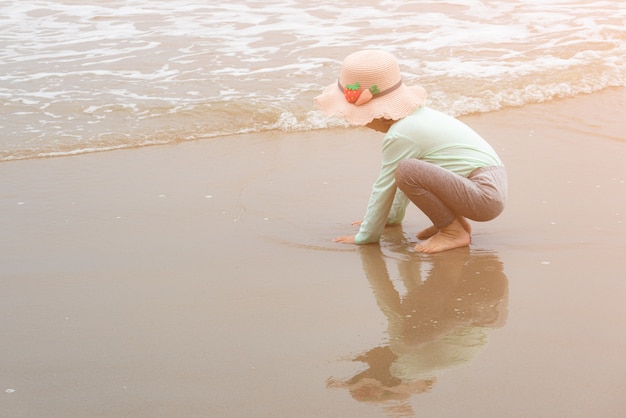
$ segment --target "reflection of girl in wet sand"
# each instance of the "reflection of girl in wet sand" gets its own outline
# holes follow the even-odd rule
[[[469,361],[485,343],[488,329],[502,326],[506,318],[508,283],[499,260],[493,253],[481,253],[471,254],[467,248],[459,249],[442,256],[433,256],[431,268],[427,278],[422,278],[420,264],[412,257],[398,265],[402,283],[406,289],[404,296],[400,295],[389,276],[381,249],[377,246],[359,246],[365,273],[371,285],[378,304],[388,320],[389,343],[384,346],[376,347],[352,359],[367,364],[367,369],[346,380],[329,379],[329,387],[346,387],[356,400],[371,402],[400,401],[409,399],[412,395],[430,390],[435,383],[437,372]]]

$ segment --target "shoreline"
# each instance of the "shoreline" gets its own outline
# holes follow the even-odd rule
[[[180,140],[169,142],[156,142],[151,144],[135,145],[115,145],[98,149],[86,148],[66,152],[62,151],[50,151],[46,154],[40,154],[24,157],[18,156],[0,160],[0,164],[34,160],[74,157],[85,155],[142,149],[156,147],[173,147],[190,143],[218,140],[222,140],[233,137],[250,136],[283,135],[297,135],[309,132],[330,132],[346,130],[350,131],[358,128],[352,127],[342,127],[338,126],[305,131],[297,130],[293,131],[273,130],[268,130],[246,133],[232,133],[220,135],[210,136],[204,138],[188,140]],[[592,93],[581,93],[574,97],[557,98],[541,103],[529,103],[522,106],[513,106],[491,111],[476,113],[471,113],[456,117],[461,120],[471,120],[496,113],[516,111],[525,108],[534,108],[545,106],[549,108],[556,104],[562,106],[575,101],[587,101],[589,97],[605,97],[619,100],[623,105],[625,87],[606,87],[602,90]],[[616,125],[612,127],[611,133],[606,136],[622,142],[620,127]],[[602,122],[614,124],[619,120],[608,118]]]
[[[623,397],[626,339],[620,331],[626,324],[621,302],[626,293],[623,256],[626,245],[626,147],[621,111],[626,103],[626,88],[459,118],[483,135],[503,158],[509,174],[509,200],[502,216],[488,223],[471,223],[475,233],[469,249],[422,256],[411,250],[426,219],[411,207],[401,228],[389,228],[379,246],[352,247],[331,243],[332,237],[353,231],[349,223],[362,215],[378,170],[380,135],[363,129],[248,134],[168,145],[0,163],[3,182],[0,252],[1,326],[5,333],[0,386],[0,409],[11,416],[364,416],[410,416],[411,410],[437,416],[553,416],[619,416],[626,406]],[[442,352],[443,342],[457,341],[465,334],[464,348],[480,335],[481,343],[455,363],[445,359],[416,367],[417,360]],[[421,312],[423,322],[394,321],[441,295],[441,305],[464,312],[457,321]],[[384,402],[365,399],[379,388],[381,367],[403,382],[393,387],[395,397]],[[485,298],[470,298],[467,307],[458,305],[480,275]],[[419,328],[434,321],[447,326]],[[400,329],[416,325],[421,333]],[[358,388],[349,381],[362,378]]]

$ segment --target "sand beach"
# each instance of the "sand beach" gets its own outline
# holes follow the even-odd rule
[[[331,243],[333,237],[353,230],[349,223],[362,217],[378,169],[380,134],[360,128],[234,135],[177,144],[46,159],[1,162],[0,225],[0,327],[2,331],[0,366],[0,415],[7,417],[483,417],[621,417],[626,409],[626,337],[622,331],[626,326],[626,140],[623,117],[626,99],[625,89],[608,89],[595,94],[461,117],[492,144],[506,163],[511,188],[506,212],[490,223],[475,223],[471,247],[433,255],[421,255],[411,250],[426,219],[413,207],[402,226],[388,229],[380,245],[350,246]]]

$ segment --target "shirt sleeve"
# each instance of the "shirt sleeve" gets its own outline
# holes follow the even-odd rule
[[[390,133],[384,137],[382,152],[382,166],[378,177],[372,189],[365,217],[355,238],[356,244],[364,244],[378,242],[387,223],[398,223],[402,221],[409,199],[402,193],[396,193],[395,172],[400,161],[410,158],[416,158],[419,152],[415,143],[407,137],[396,132]]]
[[[390,212],[387,218],[387,225],[394,225],[399,224],[403,221],[405,214],[409,201],[408,197],[400,190],[397,188]]]

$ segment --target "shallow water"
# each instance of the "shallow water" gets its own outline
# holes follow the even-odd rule
[[[610,86],[626,86],[626,3],[603,1],[480,1],[468,0],[396,2],[380,0],[365,6],[353,1],[233,1],[216,5],[197,0],[158,1],[136,0],[89,1],[63,0],[1,1],[0,6],[0,127],[5,134],[0,139],[0,161],[167,143],[232,134],[268,130],[310,130],[342,125],[341,121],[324,118],[312,105],[312,98],[335,79],[342,58],[352,51],[364,48],[385,48],[398,56],[406,84],[422,84],[429,92],[429,105],[457,116],[599,91]]]

